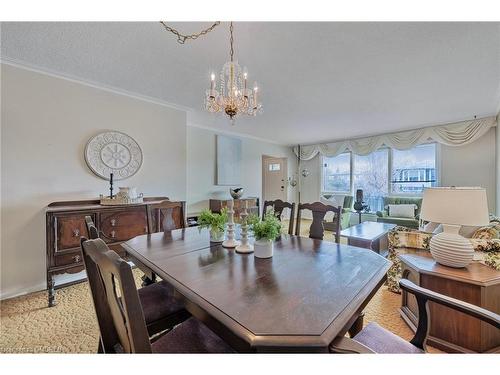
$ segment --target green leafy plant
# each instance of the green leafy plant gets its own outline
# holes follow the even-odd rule
[[[277,217],[275,216],[273,212],[267,212],[262,222],[257,215],[252,215],[247,218],[247,221],[250,226],[250,228],[254,234],[256,240],[265,239],[272,241],[276,240],[279,236],[281,232],[281,223]]]
[[[224,231],[224,226],[228,219],[227,210],[226,208],[222,208],[221,213],[214,213],[207,209],[203,210],[200,214],[198,218],[199,229],[210,228],[211,231],[216,232],[220,232]]]

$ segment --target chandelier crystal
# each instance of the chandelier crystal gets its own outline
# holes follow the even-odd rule
[[[206,90],[205,106],[208,111],[214,113],[223,112],[228,115],[233,125],[236,117],[243,115],[249,115],[254,116],[258,113],[262,112],[262,105],[258,100],[258,87],[255,83],[252,89],[248,88],[247,83],[248,74],[246,70],[242,70],[237,61],[234,61],[233,36],[233,25],[231,21],[230,26],[230,61],[226,62],[222,68],[218,82],[214,73],[211,74],[210,89]]]

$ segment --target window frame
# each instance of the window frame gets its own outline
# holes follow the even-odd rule
[[[350,157],[350,191],[329,191],[323,190],[324,184],[324,175],[323,171],[324,165],[324,159],[328,157],[326,156],[319,154],[319,166],[320,170],[319,177],[319,195],[321,198],[324,194],[341,195],[350,195],[354,196],[354,180],[353,176],[354,166],[354,154],[350,151],[346,151],[338,155],[349,153]],[[374,151],[377,151],[383,149],[388,149],[388,171],[387,175],[388,185],[388,197],[421,197],[423,193],[393,193],[392,173],[393,163],[393,148],[384,146]],[[441,144],[434,142],[422,143],[422,145],[433,144],[435,145],[435,154],[436,186],[441,186]],[[420,146],[418,145],[412,148]]]
[[[393,150],[394,149],[390,148],[390,152],[389,171],[388,175],[389,183],[389,197],[422,197],[422,193],[408,193],[410,192],[402,193],[403,192],[397,193],[393,192],[392,174],[393,160]],[[412,147],[412,149],[423,145],[435,144],[435,159],[436,181],[436,186],[441,186],[440,174],[441,168],[441,148],[439,143],[435,142],[428,142]]]
[[[344,154],[349,154],[349,173],[350,177],[349,186],[349,190],[343,191],[329,191],[323,190],[324,186],[324,175],[323,171],[324,165],[324,159],[329,157],[320,154],[319,163],[320,170],[319,177],[320,181],[319,185],[320,191],[320,197],[325,194],[340,195],[351,195],[353,188],[353,175],[352,171],[353,165],[353,155],[351,151],[347,151],[339,154],[337,156]]]

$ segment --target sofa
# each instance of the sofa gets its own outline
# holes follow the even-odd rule
[[[383,205],[384,209],[381,211],[377,211],[377,222],[395,224],[399,226],[403,226],[408,228],[419,229],[419,216],[422,203],[422,198],[416,197],[383,197]],[[401,204],[413,204],[416,206],[415,213],[415,217],[413,218],[389,216],[389,205],[398,205]]]
[[[341,221],[340,225],[342,230],[349,227],[350,220],[352,209],[353,201],[354,199],[352,195],[342,195],[324,194],[320,199],[322,203],[336,206],[338,204],[339,198],[343,199],[341,204],[342,208]],[[335,227],[333,223],[334,221],[334,216],[330,217],[327,215],[324,220],[323,225],[325,230],[334,231]],[[332,202],[332,198],[335,200]]]
[[[430,241],[434,234],[405,227],[397,226],[388,232],[388,259],[393,263],[387,274],[387,284],[389,290],[396,293],[400,293],[399,282],[402,276],[402,270],[399,255],[408,253],[412,254],[429,253]],[[462,228],[465,230],[459,234],[469,238],[475,250],[474,260],[482,263],[492,268],[500,271],[500,218],[491,216],[489,225],[485,227],[476,228],[472,231],[467,232],[469,228]]]

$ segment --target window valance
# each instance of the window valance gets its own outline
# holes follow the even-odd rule
[[[492,127],[497,125],[497,118],[493,116],[484,118],[461,122],[422,128],[418,129],[349,140],[345,140],[331,143],[302,146],[300,146],[300,160],[309,160],[315,157],[318,153],[327,156],[335,156],[344,152],[349,151],[359,155],[367,155],[384,146],[400,150],[409,149],[417,145],[431,142],[435,142],[450,146],[460,146],[468,144],[476,140],[486,133]],[[294,149],[295,154],[298,155],[298,148],[296,145]]]

